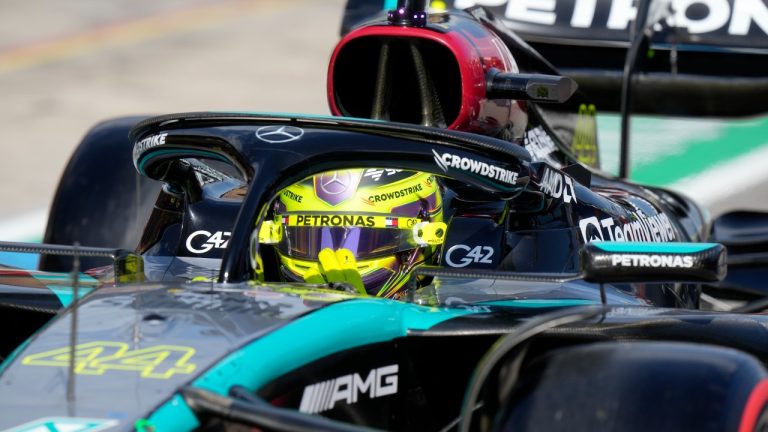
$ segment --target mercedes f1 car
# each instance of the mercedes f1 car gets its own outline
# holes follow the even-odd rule
[[[329,68],[329,101],[333,116],[211,112],[117,119],[97,125],[83,140],[61,180],[43,245],[1,243],[0,249],[42,254],[38,271],[0,267],[0,319],[6,329],[0,344],[0,429],[8,431],[369,430],[762,430],[768,423],[768,319],[756,313],[767,306],[760,286],[761,244],[759,214],[730,214],[712,223],[691,200],[670,191],[635,184],[600,172],[593,111],[588,94],[484,8],[429,14],[420,2],[400,1],[397,8],[349,31],[336,46]],[[369,295],[344,282],[298,282],[286,277],[286,263],[278,257],[295,224],[378,228],[400,243],[436,250],[433,261],[417,265],[397,292]],[[375,181],[404,172],[426,173],[422,184],[359,198],[372,209],[388,200],[439,184],[443,224],[373,212],[332,216],[292,212],[277,203],[308,200],[294,185],[314,179],[308,188],[323,189],[329,206],[354,181],[337,173],[352,169],[359,173],[354,182]],[[633,65],[648,38],[648,2],[642,2],[627,60]],[[622,108],[630,111],[634,65],[624,78]],[[737,302],[740,309],[715,312],[716,298]]]

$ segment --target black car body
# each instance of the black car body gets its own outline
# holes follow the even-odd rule
[[[590,120],[588,99],[578,92],[566,102],[544,105],[574,92],[569,82],[531,66],[545,64],[484,14],[439,14],[419,28],[397,22],[368,24],[347,36],[334,54],[329,97],[334,114],[372,113],[371,119],[251,113],[185,113],[149,118],[128,118],[100,124],[85,138],[62,179],[46,234],[46,243],[83,246],[4,244],[3,248],[43,253],[40,272],[1,268],[0,291],[6,327],[19,330],[4,338],[0,379],[0,428],[7,430],[241,430],[245,427],[273,430],[432,430],[759,429],[764,426],[768,389],[766,322],[763,316],[700,310],[702,289],[733,293],[718,282],[726,276],[725,246],[710,242],[711,224],[693,202],[677,194],[616,179],[595,169],[594,118]],[[411,285],[398,300],[357,296],[340,286],[282,283],[271,247],[251,241],[256,228],[271,217],[271,203],[285,187],[317,174],[348,168],[401,169],[435,174],[445,191],[448,232],[437,264],[416,270],[431,282]],[[401,56],[399,65],[387,66],[388,55],[370,56],[368,83],[385,83],[379,70],[412,70],[424,80],[410,92],[362,95],[344,87],[356,53],[392,50]],[[521,70],[494,70],[470,79],[463,60],[510,68],[502,59],[480,57],[484,45],[515,58]],[[100,199],[95,208],[72,205],[74,193]],[[512,85],[520,77],[534,92],[494,87],[493,80]],[[264,127],[286,131],[284,140],[262,139]],[[265,282],[255,282],[255,256],[262,257]],[[488,87],[457,88],[475,80]],[[63,277],[51,271],[75,271]]]

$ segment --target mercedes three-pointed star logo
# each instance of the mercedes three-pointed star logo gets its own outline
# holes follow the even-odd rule
[[[270,143],[284,143],[296,140],[302,137],[304,133],[302,129],[292,126],[283,126],[273,125],[271,126],[265,126],[256,130],[256,136],[263,141]]]
[[[330,176],[326,174],[321,175],[319,181],[321,190],[330,195],[337,195],[346,191],[350,184],[351,180],[349,173],[342,173],[341,177],[339,176],[340,172],[332,172]]]

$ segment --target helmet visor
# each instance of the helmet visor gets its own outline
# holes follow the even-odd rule
[[[357,259],[364,259],[391,254],[418,247],[412,239],[412,229],[353,227],[321,227],[285,226],[281,241],[277,244],[277,248],[282,254],[300,259],[315,260],[321,250],[328,248],[335,250],[344,248],[350,250]]]

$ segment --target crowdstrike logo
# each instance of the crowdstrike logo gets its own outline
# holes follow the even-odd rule
[[[136,158],[143,153],[148,150],[155,147],[160,146],[165,144],[166,142],[167,133],[163,133],[161,134],[155,135],[145,138],[135,144],[133,154],[134,158]]]
[[[300,404],[299,411],[312,414],[327,411],[333,409],[337,402],[344,402],[348,405],[357,403],[360,399],[361,395],[365,395],[370,399],[396,394],[398,390],[398,365],[394,364],[370,370],[364,379],[357,373],[342,376],[305,387]]]
[[[434,157],[434,159],[439,168],[443,171],[447,173],[448,171],[448,165],[443,162],[442,157],[442,156],[437,153],[433,148],[432,150]]]
[[[409,196],[414,194],[423,190],[421,183],[395,191],[374,195],[368,196],[368,201],[373,202],[384,202],[388,200],[401,198]]]
[[[518,173],[500,167],[464,157],[448,153],[439,154],[432,148],[435,162],[441,170],[447,173],[449,168],[459,169],[463,171],[471,172],[477,174],[508,184],[517,184]]]

